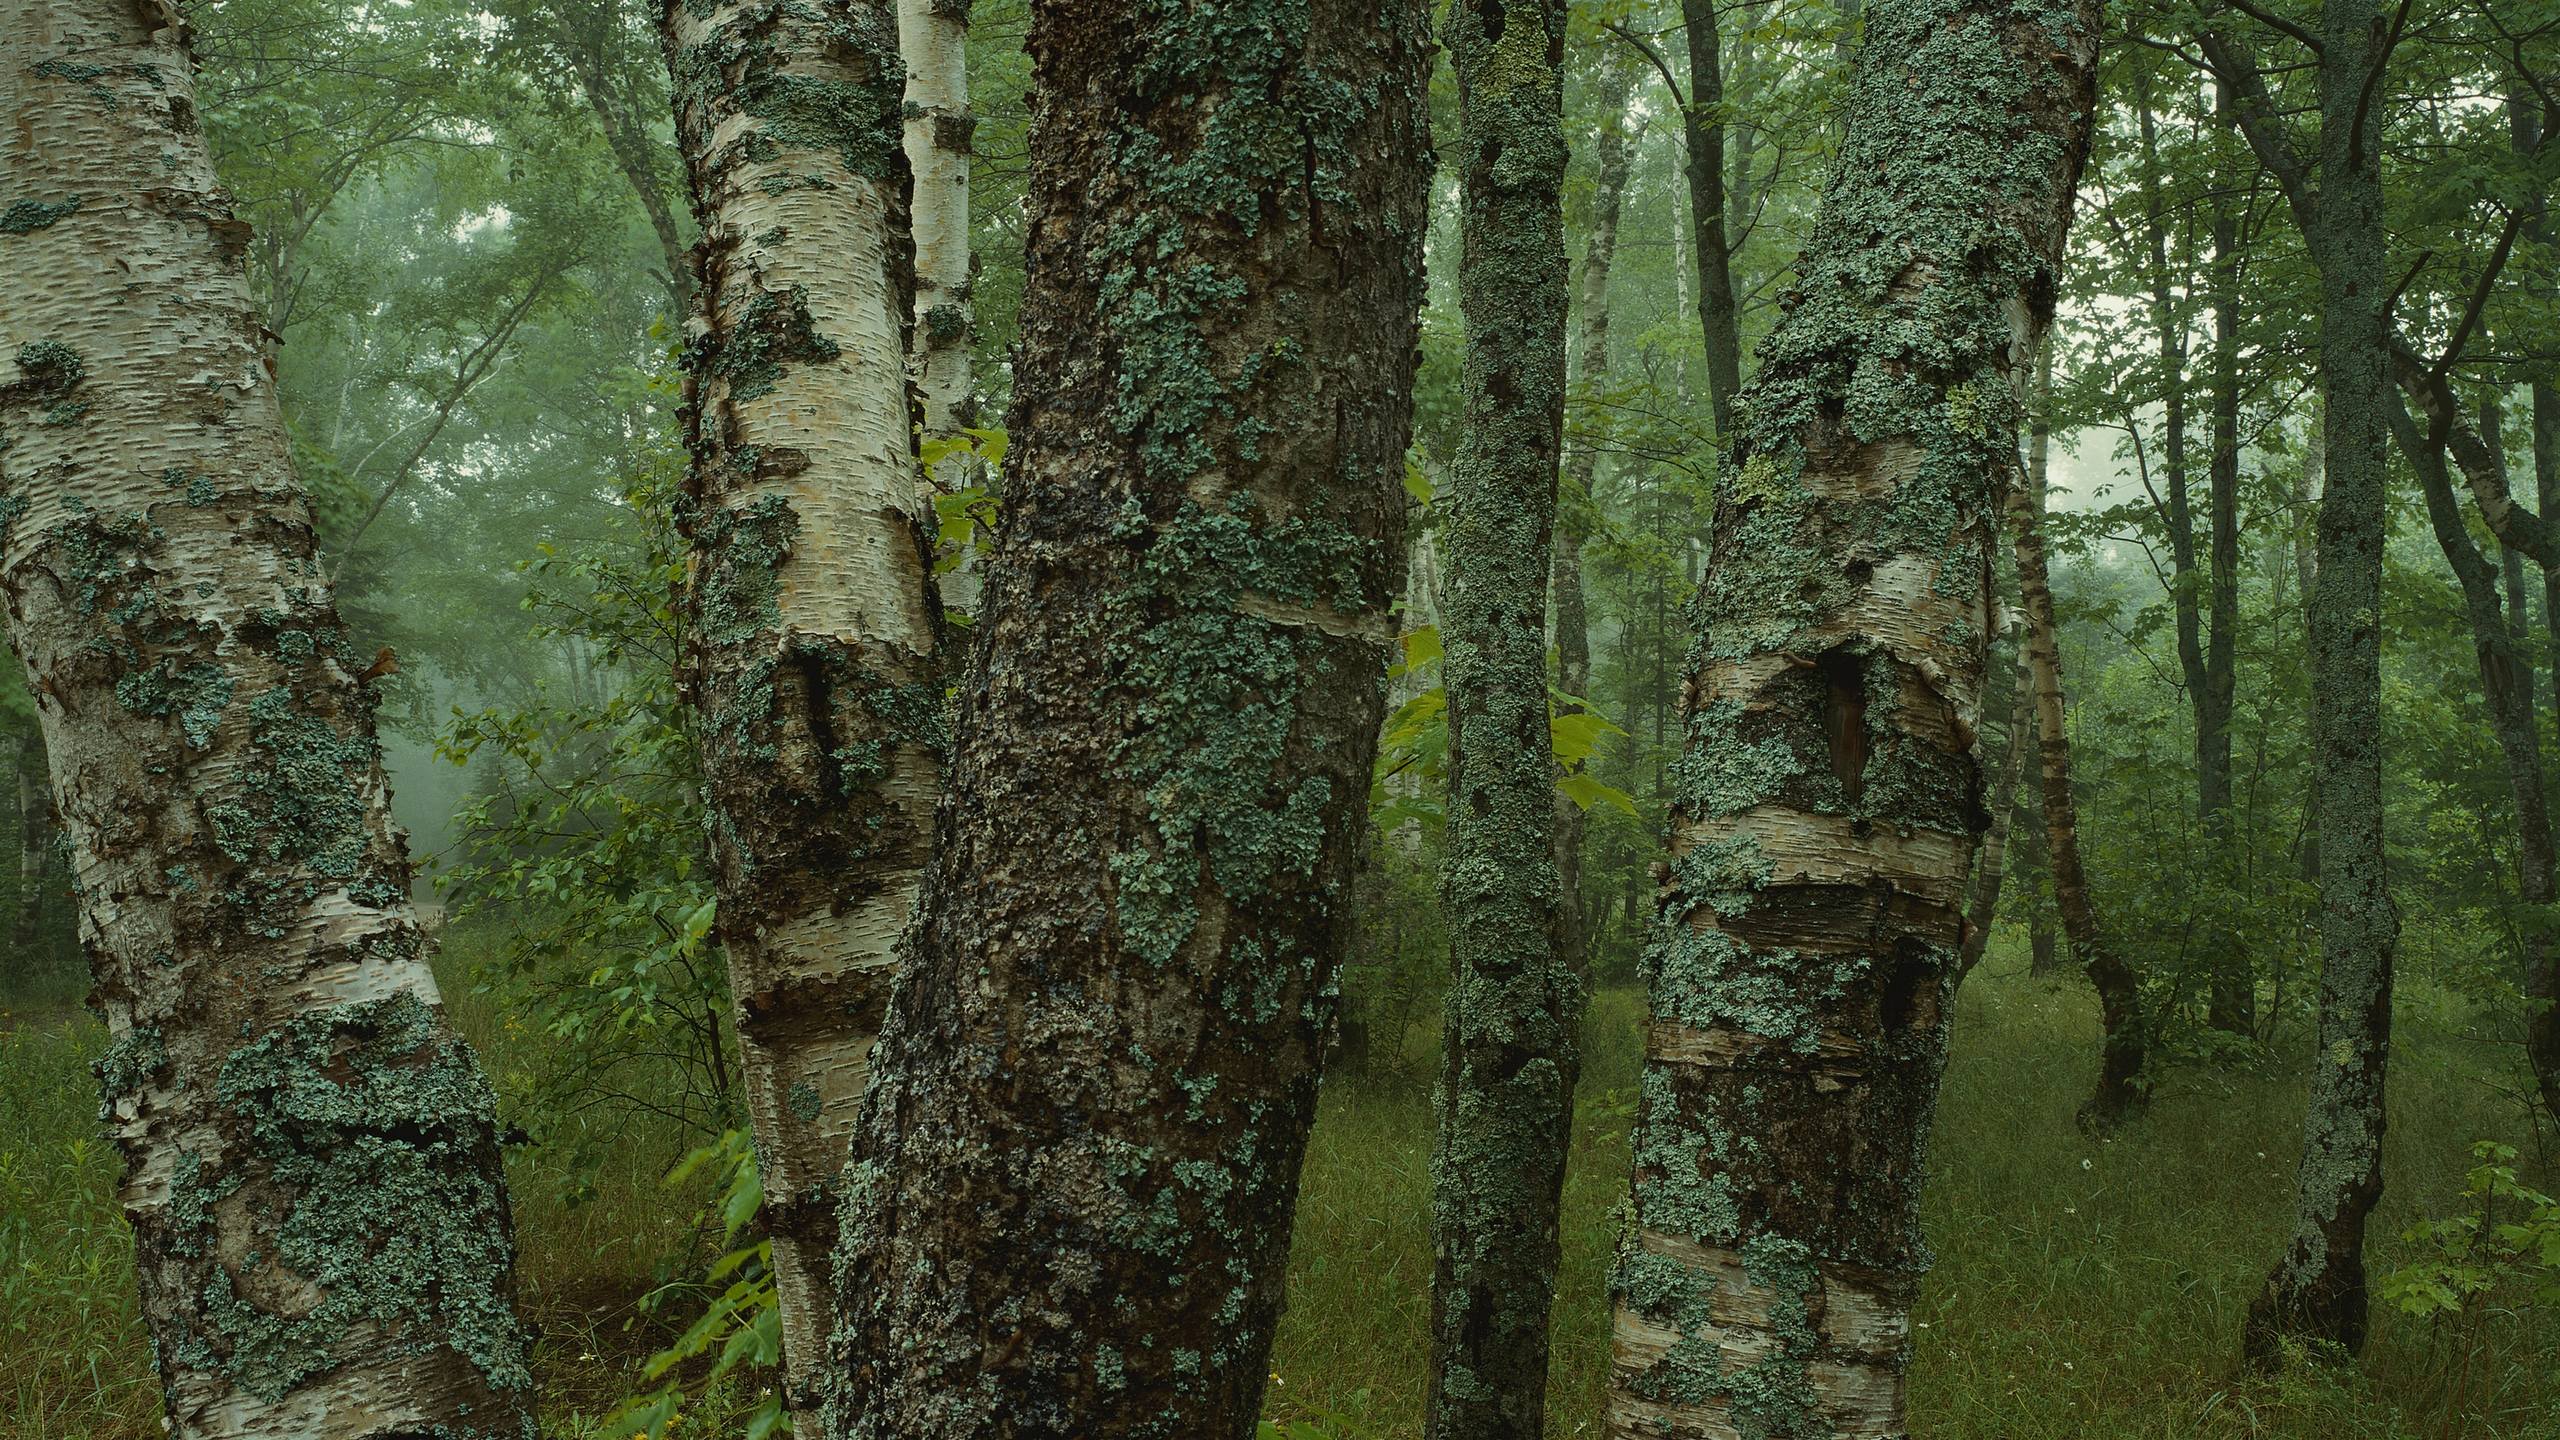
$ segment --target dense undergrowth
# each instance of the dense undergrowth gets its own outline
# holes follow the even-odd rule
[[[2242,1374],[2233,1357],[2239,1322],[2286,1225],[2302,1083],[2288,1064],[2172,1072],[2147,1117],[2109,1144],[2087,1141],[2071,1124],[2094,1053],[2094,1009],[2073,977],[2029,978],[2020,945],[2002,944],[1962,994],[1925,1203],[1938,1262],[1915,1313],[1914,1432],[1931,1440],[2061,1440],[2065,1437],[2300,1437],[2304,1440],[2552,1440],[2560,1435],[2560,1314],[2508,1286],[2447,1319],[2421,1321],[2378,1304],[2375,1340],[2359,1367],[2304,1365],[2272,1378]],[[14,996],[0,1031],[0,1440],[138,1440],[161,1433],[147,1336],[134,1307],[129,1241],[114,1202],[116,1162],[96,1123],[92,1061],[103,1036],[57,992]],[[1400,1049],[1381,1042],[1366,1069],[1330,1081],[1303,1178],[1289,1295],[1267,1409],[1295,1435],[1418,1436],[1428,1323],[1431,1024],[1418,1018]],[[555,1436],[589,1437],[689,1312],[666,1288],[699,1273],[718,1236],[704,1228],[701,1187],[662,1181],[686,1142],[669,1124],[603,1112],[554,1118],[544,1144],[516,1147],[511,1164],[526,1305],[544,1332],[538,1359]],[[2376,1229],[2376,1274],[2415,1258],[2405,1227],[2456,1208],[2472,1140],[2492,1136],[2521,1144],[2520,1170],[2547,1191],[2553,1173],[2508,1085],[2510,1052],[2467,1030],[2460,1003],[2414,987],[2401,1001],[2385,1200]],[[1594,1002],[1571,1175],[1550,1404],[1553,1435],[1599,1436],[1609,1358],[1605,1279],[1624,1191],[1625,1129],[1639,1053],[1640,997],[1610,988]],[[504,1078],[533,1064],[542,1045],[466,983],[471,936],[455,935],[445,964],[456,1019]],[[676,1433],[718,1435],[754,1399],[751,1380],[696,1405]]]

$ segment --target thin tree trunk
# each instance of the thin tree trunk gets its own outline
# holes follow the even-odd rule
[[[2365,1223],[2379,1197],[2397,914],[2388,887],[2382,830],[2380,664],[2381,578],[2387,515],[2386,411],[2392,401],[2388,271],[2376,127],[2365,119],[2375,72],[2386,60],[2379,0],[2329,0],[2320,18],[2318,194],[2270,110],[2253,62],[2231,45],[2209,37],[2207,50],[2223,78],[2241,82],[2233,97],[2252,147],[2285,187],[2322,286],[2320,369],[2324,398],[2326,476],[2317,535],[2317,586],[2310,607],[2323,968],[2315,1056],[2297,1185],[2297,1224],[2285,1254],[2252,1305],[2243,1332],[2243,1352],[2258,1362],[2274,1360],[2286,1340],[2328,1342],[2356,1351],[2366,1335],[2368,1302],[2363,1247]]]
[[[1028,269],[1001,526],[990,557],[926,899],[884,1032],[847,1186],[827,1427],[840,1440],[1114,1437],[1240,1440],[1254,1430],[1279,1309],[1296,1179],[1313,1110],[1379,724],[1400,548],[1429,148],[1422,7],[1323,0],[1239,24],[1225,11],[1130,0],[1036,0],[1027,43],[1040,81],[1030,148]]]
[[[1443,29],[1459,93],[1462,256],[1458,291],[1466,328],[1463,425],[1447,523],[1449,570],[1442,625],[1449,745],[1445,878],[1451,961],[1433,1173],[1432,1340],[1424,1433],[1433,1440],[1534,1440],[1543,1433],[1549,1323],[1558,1253],[1558,1207],[1571,1126],[1581,988],[1558,948],[1555,764],[1550,738],[1544,630],[1561,447],[1568,298],[1561,201],[1567,159],[1561,124],[1564,0],[1455,0]]]
[[[698,710],[719,904],[717,933],[727,954],[743,1094],[755,1135],[780,1308],[786,1407],[803,1433],[814,1434],[831,1304],[838,1184],[878,1025],[929,847],[945,706],[932,660],[938,622],[902,364],[908,299],[899,61],[891,0],[836,0],[810,7],[670,0],[662,16],[679,136],[700,235],[694,259],[697,308],[686,345],[686,440],[693,459],[683,520],[691,548],[687,691]],[[828,94],[827,127],[812,130],[811,94]]]
[[[197,120],[185,26],[167,7],[126,0],[29,0],[0,10],[0,274],[0,535],[7,641],[27,669],[81,897],[83,931],[111,1043],[100,1063],[105,1119],[126,1162],[120,1192],[174,1437],[534,1435],[527,1337],[514,1318],[510,1228],[488,1082],[443,1018],[378,757],[371,694],[317,565],[309,503],[295,479],[241,261],[250,235],[217,185]]]
[[[2160,442],[2161,474],[2167,493],[2162,515],[2172,558],[2170,585],[2176,647],[2184,686],[2196,713],[2198,755],[2202,757],[2205,697],[2209,687],[2201,631],[2203,579],[2199,571],[2187,460],[2187,320],[2178,307],[2180,273],[2173,272],[2168,246],[2169,225],[2148,84],[2147,77],[2137,82],[2135,110],[2140,138],[2151,319],[2157,348],[2163,418]],[[2200,764],[2199,787],[2204,783]]]
[[[2203,686],[2195,700],[2199,811],[2204,832],[2222,874],[2232,874],[2232,734],[2239,628],[2239,480],[2241,440],[2239,427],[2240,251],[2235,217],[2229,199],[2217,195],[2212,213],[2212,303],[2215,320],[2210,379],[2209,470],[2210,551]],[[2252,959],[2235,935],[2216,935],[2207,1023],[2228,1034],[2253,1035],[2256,1028],[2256,983]],[[2216,111],[2228,124],[2228,103],[2221,101]]]
[[[644,108],[634,96],[613,94],[614,49],[629,12],[610,4],[587,16],[588,24],[575,26],[567,14],[561,16],[563,46],[578,74],[580,86],[616,165],[648,220],[663,257],[671,317],[689,317],[692,307],[692,275],[683,238],[661,177],[660,150],[645,121]]]
[[[2517,824],[2518,896],[2536,914],[2522,929],[2523,972],[2529,986],[2554,966],[2553,940],[2538,924],[2560,892],[2552,823],[2547,802],[2532,691],[2532,660],[2502,601],[2500,569],[2479,550],[2467,528],[2447,465],[2442,433],[2421,435],[2395,396],[2390,399],[2389,419],[2400,446],[2420,479],[2431,525],[2463,594],[2491,727],[2505,762]]]
[[[2526,975],[2527,1049],[2546,1112],[2560,1120],[2560,951],[2546,946],[2543,967]],[[2560,391],[2545,383],[2535,383],[2531,388],[2536,482],[2541,515],[2560,515]],[[2555,706],[2560,706],[2560,565],[2543,566],[2544,590],[2543,614],[2550,654],[2551,690]]]
[[[1597,393],[1610,377],[1611,274],[1635,139],[1641,134],[1641,121],[1629,112],[1635,74],[1626,51],[1618,49],[1605,64],[1600,113],[1611,117],[1595,139],[1596,189],[1579,280],[1580,325],[1577,368],[1583,390]],[[1568,447],[1558,499],[1552,579],[1558,688],[1570,696],[1587,697],[1593,674],[1582,556],[1593,508],[1599,449],[1594,437]],[[1560,793],[1555,799],[1560,948],[1568,966],[1580,981],[1588,983],[1593,928],[1586,918],[1581,885],[1587,820],[1580,806]],[[1577,760],[1570,769],[1580,773],[1585,763]]]
[[[2004,885],[2008,836],[2029,746],[2027,731],[2035,716],[2034,669],[2022,646],[2016,669],[2016,682],[1998,726],[2006,739],[1999,774],[1990,789],[1986,809],[1991,821],[1976,854],[1965,905],[1965,925],[1957,965],[1958,983],[1976,967],[1986,952]]]
[[[12,919],[10,945],[13,962],[21,968],[30,967],[34,950],[40,941],[52,807],[41,736],[29,733],[19,743],[15,771],[19,845],[17,907]]]
[[[2147,1038],[2136,975],[2107,943],[2087,883],[2079,849],[2057,625],[2042,529],[2046,500],[2043,486],[2031,483],[2013,488],[2007,502],[2026,624],[2025,647],[2033,674],[2047,862],[2060,919],[2076,959],[2097,994],[2101,1009],[2102,1037],[2099,1072],[2093,1092],[2078,1114],[2084,1128],[2103,1134],[2143,1107]],[[2039,360],[2039,404],[2050,386],[2050,354]]]
[[[2542,965],[2526,973],[2527,1050],[2546,1112],[2560,1121],[2560,953],[2547,943],[2541,951]],[[2560,392],[2547,377],[2537,377],[2530,385],[2537,515],[2560,518]],[[2546,136],[2546,110],[2520,82],[2510,90],[2507,100],[2512,149],[2521,157],[2537,157]],[[2543,573],[2543,609],[2553,701],[2560,707],[2560,563],[2544,563]],[[2530,195],[2522,234],[2527,243],[2542,247],[2550,242],[2549,195],[2538,188]],[[2549,287],[2542,286],[2539,298],[2550,299]],[[2536,917],[2542,923],[2551,923],[2552,917]]]
[[[975,118],[969,104],[966,63],[970,0],[898,0],[900,48],[907,70],[903,145],[913,176],[912,228],[914,240],[913,367],[922,404],[923,434],[932,439],[952,438],[967,421],[973,377],[973,320],[969,200]]]
[[[1682,111],[1686,148],[1686,167],[1699,289],[1699,309],[1706,359],[1710,409],[1719,445],[1726,443],[1733,423],[1732,405],[1740,389],[1741,347],[1736,299],[1732,281],[1730,239],[1726,226],[1726,193],[1722,70],[1719,23],[1714,0],[1681,0],[1690,69],[1690,93]]]
[[[1634,1224],[1618,1264],[1610,1436],[1901,1436],[1912,1297],[1925,1262],[1916,1213],[1983,788],[1972,728],[1985,666],[2000,499],[2016,454],[2020,405],[2011,374],[2042,341],[2095,101],[2098,6],[2026,14],[1975,0],[1918,0],[1876,10],[1849,95],[1843,151],[1801,266],[1800,300],[1769,339],[1717,484],[1711,556],[1695,605],[1709,626],[1692,653],[1661,927],[1644,960],[1651,1021],[1634,1142]],[[1921,83],[1948,76],[1998,76],[1997,84]]]

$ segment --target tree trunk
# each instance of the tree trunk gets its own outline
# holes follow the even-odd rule
[[[1567,158],[1561,125],[1564,0],[1456,0],[1442,34],[1459,90],[1462,257],[1458,291],[1466,328],[1463,425],[1447,523],[1449,571],[1442,623],[1449,745],[1445,879],[1451,958],[1433,1176],[1432,1378],[1424,1432],[1433,1440],[1534,1440],[1543,1433],[1549,1320],[1558,1254],[1558,1206],[1570,1136],[1581,987],[1558,950],[1555,763],[1550,739],[1544,631],[1564,398],[1567,298],[1561,198]]]
[[[902,362],[908,301],[898,53],[891,0],[835,0],[815,8],[669,0],[662,29],[700,241],[694,254],[697,306],[686,343],[686,438],[693,460],[682,518],[690,542],[688,695],[698,711],[719,903],[718,935],[727,953],[743,1091],[754,1131],[781,1315],[786,1409],[813,1435],[829,1319],[838,1184],[895,958],[928,852],[946,705],[932,661],[938,623]],[[814,95],[828,96],[825,127],[813,129]]]
[[[2546,942],[2541,951],[2542,964],[2526,974],[2527,1049],[2545,1110],[2560,1121],[2560,951]],[[2560,514],[2560,391],[2546,378],[2537,378],[2529,385],[2537,512],[2549,527]],[[2512,149],[2521,157],[2536,158],[2545,139],[2545,108],[2520,81],[2511,87],[2507,100]],[[2560,562],[2542,565],[2544,615],[2553,701],[2560,707]],[[2550,242],[2549,195],[2538,188],[2530,195],[2522,237],[2527,243],[2542,247]],[[2546,284],[2537,297],[2549,302],[2551,292]]]
[[[1631,57],[1621,48],[1606,61],[1600,112],[1610,118],[1593,141],[1597,168],[1595,196],[1579,278],[1580,329],[1577,368],[1582,388],[1596,393],[1610,375],[1610,279],[1635,140],[1641,133],[1641,121],[1628,111],[1635,79]],[[1569,447],[1558,497],[1552,579],[1558,688],[1569,696],[1588,697],[1592,659],[1581,558],[1593,514],[1599,447],[1595,435]],[[1586,919],[1582,883],[1587,818],[1580,806],[1560,793],[1555,799],[1560,949],[1570,970],[1587,986],[1594,927]],[[1585,763],[1577,760],[1570,769],[1580,773]]]
[[[2047,862],[2061,923],[2077,960],[2099,998],[2103,1034],[2098,1077],[2092,1095],[2078,1113],[2083,1128],[2103,1134],[2137,1112],[2143,1105],[2147,1039],[2136,977],[2130,967],[2107,945],[2087,883],[2079,849],[2056,619],[2042,530],[2045,496],[2043,485],[2026,484],[2010,490],[2008,508],[2026,623],[2025,649],[2033,674]],[[2039,361],[2039,395],[2050,392],[2049,353]]]
[[[971,0],[898,0],[899,41],[907,72],[903,147],[913,175],[912,229],[914,238],[913,365],[922,406],[923,433],[930,439],[950,438],[969,420],[973,367],[969,194],[975,118],[969,106],[966,55]]]
[[[2545,946],[2543,967],[2526,975],[2527,1049],[2546,1112],[2560,1121],[2560,950]],[[2560,390],[2539,382],[2531,389],[2537,493],[2541,515],[2560,515]],[[2551,690],[2555,705],[2560,707],[2560,565],[2544,566],[2544,619],[2550,648]]]
[[[1925,1261],[1916,1210],[1983,789],[1973,730],[1985,662],[2000,495],[2017,461],[2019,405],[2011,374],[2042,340],[2094,106],[2098,6],[2026,14],[1976,0],[1919,0],[1874,11],[1848,100],[1843,151],[1800,266],[1799,298],[1768,341],[1716,486],[1711,556],[1692,611],[1707,623],[1686,675],[1672,842],[1658,933],[1643,962],[1651,1015],[1634,1146],[1634,1225],[1619,1259],[1610,1436],[1901,1436],[1911,1301]]]
[[[2186,316],[2177,308],[2182,275],[2172,270],[2155,124],[2145,71],[2139,73],[2135,107],[2140,137],[2151,318],[2157,346],[2163,416],[2160,447],[2162,476],[2167,493],[2162,515],[2171,554],[2171,595],[2176,649],[2184,687],[2196,711],[2198,753],[2201,758],[2204,696],[2209,688],[2201,632],[2201,598],[2204,587],[2198,567],[2187,460]]]
[[[2000,770],[1986,803],[1990,823],[1977,852],[1966,898],[1964,931],[1958,958],[1958,983],[1977,965],[1986,952],[2003,888],[2008,836],[2028,748],[2027,729],[2035,714],[2034,669],[2022,647],[2016,671],[2016,680],[1999,727],[2006,740]]]
[[[42,941],[43,902],[46,891],[47,858],[52,819],[52,802],[45,776],[46,764],[43,744],[39,735],[29,734],[20,741],[15,770],[19,849],[17,903],[12,919],[9,944],[13,963],[23,970],[32,966],[35,949]]]
[[[2326,483],[2317,526],[2317,590],[2310,608],[2323,965],[2316,1050],[2297,1186],[2298,1223],[2285,1255],[2253,1303],[2244,1330],[2244,1352],[2261,1362],[2275,1358],[2285,1339],[2336,1343],[2353,1352],[2367,1333],[2364,1225],[2379,1196],[2396,919],[2385,870],[2381,786],[2380,626],[2387,470],[2385,410],[2391,398],[2388,270],[2378,157],[2378,129],[2362,118],[2385,26],[2376,0],[2330,0],[2321,16],[2319,191],[2314,205],[2305,186],[2288,184],[2322,290],[2320,367],[2324,396]],[[2253,146],[2281,138],[2270,124],[2249,125]],[[2270,146],[2259,153],[2271,165],[2293,157]]]
[[[9,644],[26,667],[81,895],[83,934],[112,1044],[100,1062],[105,1119],[126,1162],[121,1192],[174,1437],[534,1435],[526,1335],[515,1320],[509,1221],[488,1082],[443,1018],[374,741],[374,703],[316,562],[310,507],[295,479],[241,261],[249,236],[217,186],[198,123],[185,26],[167,7],[123,0],[36,0],[0,9],[0,271],[0,579]]]
[[[1418,4],[1322,0],[1257,21],[1145,0],[1039,0],[1027,39],[1036,75],[1025,291],[1002,525],[990,557],[927,895],[882,1040],[844,1210],[827,1433],[840,1437],[1247,1437],[1255,1426],[1282,1284],[1297,1175],[1316,1094],[1391,651],[1430,149],[1423,89],[1429,38]]]
[[[2220,874],[2234,875],[2231,820],[2231,710],[2239,688],[2240,614],[2240,236],[2229,198],[2217,192],[2213,204],[2213,389],[2207,505],[2212,512],[2213,548],[2205,605],[2204,688],[2196,693],[2196,808]],[[2226,932],[2214,937],[2212,993],[2205,1007],[2206,1024],[2229,1035],[2255,1035],[2258,1028],[2258,974],[2239,938]],[[2216,115],[2230,124],[2228,98],[2217,100]]]
[[[2492,563],[2472,540],[2456,496],[2441,433],[2421,435],[2396,397],[2390,397],[2389,420],[2401,447],[2421,480],[2431,525],[2462,592],[2483,686],[2484,704],[2506,766],[2517,823],[2518,897],[2533,913],[2522,930],[2522,969],[2529,991],[2554,968],[2553,941],[2540,924],[2560,891],[2556,884],[2554,834],[2546,796],[2532,688],[2533,662],[2502,601],[2500,567]],[[2553,1077],[2537,1077],[2547,1086]]]
[[[1719,444],[1727,443],[1733,424],[1733,405],[1740,389],[1741,344],[1731,270],[1731,243],[1727,229],[1722,68],[1718,14],[1713,0],[1681,0],[1690,69],[1690,94],[1682,112],[1686,150],[1685,174],[1689,193],[1711,414]]]

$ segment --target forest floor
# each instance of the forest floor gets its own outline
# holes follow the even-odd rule
[[[2004,947],[1970,980],[1960,1002],[1925,1206],[1938,1261],[1918,1305],[1912,1427],[1923,1440],[2164,1440],[2181,1436],[2324,1440],[2560,1440],[2560,1313],[2501,1296],[2454,1323],[2413,1321],[2377,1306],[2375,1339],[2356,1369],[2307,1365],[2275,1378],[2243,1375],[2233,1361],[2238,1324],[2285,1232],[2303,1089],[2295,1069],[2172,1071],[2148,1115],[2109,1144],[2086,1141],[2071,1124],[2094,1055],[2094,1010],[2073,978],[2033,979]],[[49,997],[22,997],[0,1032],[0,1440],[141,1440],[161,1434],[147,1339],[134,1310],[129,1241],[114,1203],[116,1160],[95,1122],[96,1023]],[[1401,1064],[1330,1083],[1306,1168],[1269,1410],[1300,1435],[1396,1440],[1419,1435],[1428,1314],[1429,1037],[1418,1026]],[[660,1182],[680,1139],[618,1132],[554,1155],[519,1148],[513,1172],[527,1302],[545,1330],[539,1360],[557,1437],[587,1438],[680,1313],[643,1314],[639,1298],[700,1264],[699,1193]],[[1550,1404],[1551,1435],[1598,1437],[1607,1376],[1606,1272],[1618,1228],[1638,1054],[1639,997],[1610,989],[1594,1002],[1569,1197]],[[2528,1117],[2506,1086],[2512,1059],[2470,1035],[2455,1007],[2417,992],[2399,1010],[2386,1197],[2375,1228],[2377,1275],[2415,1254],[2402,1229],[2453,1207],[2474,1138],[2527,1143]],[[454,1013],[500,1071],[531,1040],[467,997]],[[2527,1179],[2553,1190],[2553,1158],[2528,1148]],[[700,1412],[683,1433],[720,1434]]]

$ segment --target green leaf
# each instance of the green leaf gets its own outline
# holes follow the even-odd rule
[[[1400,635],[1401,663],[1390,672],[1396,675],[1408,674],[1426,665],[1440,661],[1445,654],[1442,638],[1437,626],[1424,626]]]
[[[1562,775],[1557,782],[1557,790],[1586,813],[1596,804],[1607,803],[1632,818],[1639,816],[1636,804],[1628,793],[1599,781],[1588,772],[1577,770]]]

